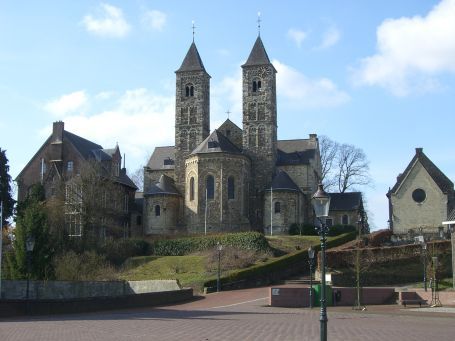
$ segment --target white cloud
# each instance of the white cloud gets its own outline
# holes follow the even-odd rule
[[[307,33],[304,31],[292,28],[288,30],[287,35],[287,36],[295,42],[298,48],[300,48],[302,43],[306,38],[307,37]]]
[[[353,70],[353,82],[359,85],[375,85],[383,87],[398,96],[405,96],[412,92],[432,91],[439,86],[436,75],[446,72],[455,73],[455,26],[455,0],[443,0],[437,5],[425,16],[404,17],[397,19],[387,19],[377,28],[377,51],[375,55],[362,59],[357,69]]]
[[[142,19],[142,23],[145,27],[153,30],[162,31],[163,28],[166,23],[167,18],[166,14],[160,11],[156,10],[150,10],[152,11],[147,11],[143,14]]]
[[[340,40],[341,36],[341,32],[334,26],[332,26],[327,29],[324,33],[321,44],[318,47],[318,49],[325,49],[330,47],[334,45]]]
[[[74,112],[80,110],[84,108],[88,101],[86,93],[82,90],[67,94],[55,99],[48,102],[44,105],[44,109],[49,112],[57,116],[59,116]]]
[[[210,105],[211,105],[212,118],[211,131],[217,127],[227,119],[227,110],[231,111],[229,116],[232,121],[240,124],[242,121],[242,72],[240,66],[233,75],[224,77],[220,82],[213,85],[211,90],[212,96]]]
[[[322,78],[310,79],[298,70],[291,67],[276,60],[272,61],[277,71],[277,92],[279,96],[285,99],[287,105],[296,106],[302,108],[309,108],[334,107],[345,103],[350,100],[350,96],[345,92],[339,89],[334,82],[327,78]]]
[[[103,2],[100,6],[98,15],[95,17],[91,14],[85,15],[82,21],[87,31],[96,35],[108,37],[112,37],[119,38],[126,36],[130,30],[130,26],[125,19],[122,11],[120,8],[104,3]]]

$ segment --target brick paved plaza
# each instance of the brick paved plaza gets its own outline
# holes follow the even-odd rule
[[[202,299],[184,304],[166,307],[57,316],[6,319],[0,320],[0,341],[19,340],[23,341],[82,340],[220,340],[317,340],[319,336],[319,309],[277,308],[268,307],[267,288],[234,291],[211,294]],[[437,309],[439,310],[409,308],[403,309],[397,306],[370,306],[366,312],[357,312],[348,307],[339,307],[329,308],[328,339],[345,341],[364,340],[455,340],[455,308]]]

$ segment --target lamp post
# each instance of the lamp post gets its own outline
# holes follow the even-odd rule
[[[29,311],[29,287],[31,268],[31,254],[33,251],[35,243],[35,240],[33,235],[29,235],[26,239],[25,244],[26,248],[27,262],[27,275],[26,296],[27,307],[26,305],[27,314]]]
[[[217,292],[220,292],[221,288],[220,280],[221,272],[221,253],[223,246],[218,241],[217,244],[218,262],[217,280]]]
[[[358,216],[357,226],[358,228],[358,236],[355,265],[356,279],[356,300],[353,309],[359,310],[363,310],[366,308],[362,306],[361,305],[361,292],[360,288],[361,264],[361,237],[363,232],[364,224],[363,218],[363,214],[359,213]]]
[[[313,306],[313,302],[312,285],[312,269],[314,261],[315,251],[311,246],[308,249],[309,262],[310,276],[310,283],[309,300],[309,304],[310,310]]]
[[[328,216],[330,205],[330,196],[324,190],[322,184],[319,184],[317,192],[312,195],[312,204],[314,209],[315,215],[319,221],[320,225],[316,229],[320,237],[321,247],[321,296],[320,303],[321,301],[320,322],[320,341],[327,341],[327,326],[326,297],[326,286],[325,271],[326,266],[325,259],[326,237],[328,232],[328,228],[325,222],[325,218]]]

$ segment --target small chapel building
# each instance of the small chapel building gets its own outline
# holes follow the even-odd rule
[[[242,129],[229,119],[210,133],[210,76],[207,72],[194,42],[191,45],[180,67],[176,72],[175,146],[156,147],[144,170],[144,197],[143,221],[145,234],[160,234],[226,232],[256,230],[268,233],[272,227],[274,233],[286,233],[291,224],[313,221],[310,199],[321,177],[321,165],[318,139],[316,134],[310,134],[308,139],[277,140],[276,70],[270,60],[259,35],[243,68],[243,112]]]

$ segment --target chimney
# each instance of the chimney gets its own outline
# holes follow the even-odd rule
[[[53,123],[52,143],[53,142],[62,142],[63,140],[64,122],[62,121],[57,121]]]
[[[316,134],[312,133],[314,134],[309,134],[310,140],[312,140],[312,141],[317,139],[317,134]]]
[[[423,150],[423,148],[421,147],[419,148],[415,148],[416,152],[416,155],[418,155],[422,154]]]

